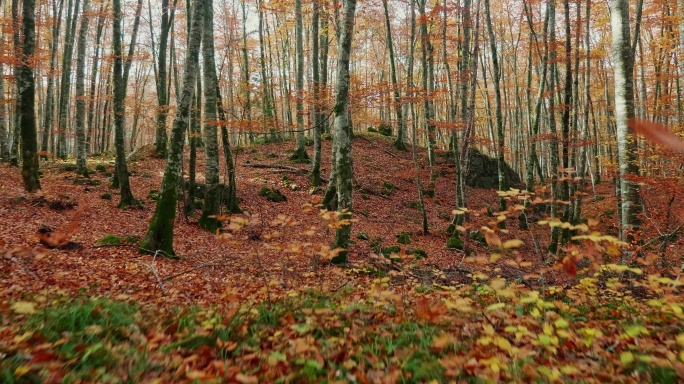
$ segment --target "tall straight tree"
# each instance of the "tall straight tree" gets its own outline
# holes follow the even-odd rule
[[[490,46],[492,65],[492,69],[494,81],[495,101],[495,122],[497,129],[497,158],[498,180],[498,187],[501,192],[507,190],[507,181],[505,176],[504,145],[505,142],[502,109],[502,102],[500,82],[500,78],[501,74],[498,59],[497,46],[491,16],[489,0],[485,0],[485,10]],[[506,201],[502,196],[499,201],[499,210],[506,210]]]
[[[50,66],[47,79],[46,102],[43,123],[43,131],[41,141],[41,146],[42,158],[47,159],[47,155],[50,136],[53,134],[52,129],[54,113],[54,103],[55,99],[54,90],[55,75],[57,67],[57,57],[62,13],[64,1],[60,0],[59,2],[53,1],[52,6],[53,16],[51,29],[52,33],[49,45],[51,53],[50,58]]]
[[[297,127],[296,140],[296,147],[291,159],[298,162],[308,162],[309,157],[306,152],[304,132],[304,69],[303,29],[302,0],[295,0],[296,34],[296,114]]]
[[[99,9],[96,31],[95,46],[95,51],[90,74],[91,78],[89,94],[88,117],[87,147],[89,152],[91,149],[91,143],[94,137],[95,107],[97,103],[98,97],[96,94],[97,90],[98,71],[99,67],[100,44],[104,28],[105,12],[107,5],[103,2]]]
[[[19,69],[17,81],[19,97],[21,101],[21,119],[22,161],[22,174],[25,190],[30,193],[40,190],[39,173],[39,163],[37,147],[37,133],[35,109],[35,83],[33,70],[31,62],[35,51],[35,0],[23,0],[23,46],[19,59]]]
[[[202,215],[199,221],[200,226],[208,231],[215,232],[218,227],[218,222],[215,217],[219,212],[220,208],[219,189],[219,159],[217,133],[217,97],[218,81],[216,69],[213,33],[214,33],[213,12],[213,0],[205,0],[205,4],[202,38],[202,48],[204,87],[204,138],[206,163],[205,168],[205,192]]]
[[[388,0],[382,0],[385,18],[386,36],[386,43],[389,57],[390,75],[392,83],[393,93],[393,100],[397,122],[397,136],[393,144],[394,147],[398,150],[407,150],[404,142],[406,133],[406,124],[403,117],[401,101],[395,65],[394,51],[388,7]]]
[[[74,37],[76,29],[80,4],[80,0],[70,0],[68,4],[67,15],[65,29],[64,48],[62,58],[62,70],[60,86],[59,108],[57,140],[57,156],[61,159],[66,159],[68,155],[67,146],[67,120],[69,108],[69,98],[71,86],[71,76],[72,60],[74,44]]]
[[[433,93],[434,89],[434,60],[433,47],[430,41],[430,36],[428,32],[428,22],[426,14],[426,0],[418,0],[420,19],[421,49],[423,95],[423,103],[425,123],[427,127],[427,136],[428,164],[432,167],[435,163],[435,159],[434,148],[436,144],[435,110]],[[435,179],[436,175],[433,170],[431,174],[431,179]]]
[[[198,69],[198,59],[202,33],[203,18],[206,0],[196,0],[194,4],[186,56],[183,73],[183,78],[180,95],[171,133],[171,139],[159,198],[147,232],[140,246],[142,252],[159,252],[164,255],[172,258],[176,257],[173,247],[173,238],[178,192],[178,185],[182,182],[181,175],[185,134],[189,124],[190,114]]]
[[[86,176],[88,175],[86,163],[87,153],[86,128],[86,111],[85,88],[85,59],[88,30],[89,16],[89,0],[84,0],[83,7],[83,13],[78,35],[78,43],[76,73],[76,141],[77,167],[76,172],[81,175]]]
[[[631,240],[633,233],[640,227],[639,212],[639,194],[637,184],[631,179],[639,174],[639,170],[636,139],[629,133],[628,122],[635,117],[633,75],[634,58],[630,38],[629,4],[627,0],[610,0],[611,15],[612,49],[615,89],[615,115],[618,149],[618,160],[620,175],[621,231],[621,237],[625,240]]]
[[[319,38],[319,29],[320,5],[318,0],[314,0],[313,4],[312,27],[312,65],[314,104],[313,135],[314,145],[313,164],[311,178],[312,183],[315,187],[321,185],[321,177],[320,173],[321,163],[321,148],[322,150],[321,136],[323,117],[321,112],[320,95],[320,85]]]
[[[5,94],[4,76],[0,76],[0,161],[7,162],[10,160],[10,155],[9,134],[7,131],[7,110],[5,104]],[[4,44],[4,37],[0,33],[0,50]],[[3,63],[0,63],[0,74],[4,73],[4,67]]]
[[[336,175],[335,180],[331,179],[330,183],[336,183],[337,199],[337,210],[340,214],[341,225],[337,228],[333,247],[345,249],[331,261],[336,264],[346,263],[351,231],[352,187],[352,129],[349,119],[350,60],[356,5],[356,0],[343,0],[344,15],[340,27],[338,43],[336,95],[334,113],[334,130],[333,149],[335,161]]]
[[[126,92],[125,87],[122,48],[122,38],[121,23],[123,16],[121,9],[121,0],[113,0],[113,53],[114,57],[113,64],[113,105],[115,133],[116,171],[121,195],[119,205],[121,209],[136,203],[131,190],[126,160],[125,147],[125,110],[124,101]]]
[[[157,98],[158,104],[157,115],[156,138],[156,153],[161,157],[165,157],[167,149],[167,141],[166,120],[168,112],[168,97],[166,89],[167,79],[167,49],[169,36],[175,13],[169,11],[169,0],[162,0],[162,9],[161,30],[159,38],[157,73]]]
[[[10,163],[14,166],[19,166],[19,151],[21,127],[21,102],[21,98],[17,97],[15,101],[15,109],[14,120],[10,132],[12,137],[10,151]],[[21,50],[21,27],[19,17],[19,0],[12,0],[11,7],[11,13],[13,37],[14,51],[15,57],[20,57],[22,53]],[[15,76],[19,78],[20,64],[17,60],[13,66]]]

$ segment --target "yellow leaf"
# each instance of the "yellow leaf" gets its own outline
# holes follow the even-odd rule
[[[564,329],[568,327],[569,326],[569,322],[561,317],[554,322],[555,327],[559,329]]]
[[[511,239],[513,240],[508,240],[504,242],[503,247],[504,249],[517,248],[521,247],[523,245],[523,241],[519,239]]]
[[[36,304],[32,302],[23,301],[19,301],[12,304],[11,308],[15,313],[20,314],[34,314],[38,312],[36,308]]]
[[[620,360],[623,365],[628,365],[634,362],[634,358],[633,354],[629,351],[625,351],[620,354]]]
[[[506,304],[504,303],[496,303],[491,305],[490,305],[485,309],[488,311],[494,311],[499,310],[505,308]]]
[[[25,365],[21,365],[17,366],[14,372],[14,375],[17,377],[23,376],[29,372],[31,368],[29,366]]]
[[[258,378],[255,376],[251,376],[240,373],[236,375],[235,380],[243,384],[254,384],[258,383]]]
[[[448,345],[453,344],[454,344],[455,340],[453,335],[451,334],[442,334],[442,335],[433,339],[432,348],[438,351],[445,349]]]

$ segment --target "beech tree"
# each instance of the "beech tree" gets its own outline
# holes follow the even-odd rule
[[[337,210],[339,214],[339,226],[336,231],[334,247],[346,249],[336,256],[331,262],[338,264],[346,263],[351,232],[352,202],[352,129],[349,119],[349,100],[350,74],[349,70],[356,4],[356,0],[343,0],[343,18],[340,25],[337,60],[337,74],[336,93],[334,113],[334,131],[333,152],[335,160],[334,166],[336,170],[335,179],[330,178],[330,183],[335,183],[337,198]]]
[[[183,152],[185,139],[185,132],[189,126],[190,112],[196,81],[199,51],[202,35],[206,0],[196,0],[194,4],[187,52],[183,72],[183,78],[178,105],[172,128],[170,145],[158,201],[147,232],[140,245],[141,251],[151,253],[159,252],[164,256],[172,258],[176,257],[173,247],[174,222],[176,215],[176,206],[178,195],[178,186],[182,180],[181,176]]]
[[[637,184],[631,179],[639,174],[639,170],[636,139],[629,132],[628,124],[635,116],[633,80],[633,72],[634,62],[632,46],[630,40],[629,4],[627,0],[610,0],[612,40],[612,52],[614,73],[615,95],[615,116],[617,135],[617,142],[619,169],[619,184],[621,212],[621,237],[628,240],[632,238],[633,232],[640,227],[639,212],[639,194]]]
[[[79,29],[77,58],[76,71],[76,135],[77,173],[87,177],[88,173],[86,164],[87,152],[86,129],[86,111],[85,88],[85,58],[88,29],[90,5],[89,0],[84,0],[83,7],[83,14],[81,18],[81,24]]]
[[[22,155],[22,174],[25,190],[29,192],[35,192],[41,189],[39,178],[39,163],[37,145],[37,133],[35,109],[35,84],[34,73],[31,61],[32,57],[35,53],[35,0],[23,0],[23,43],[18,65],[19,69],[17,83],[20,100]]]

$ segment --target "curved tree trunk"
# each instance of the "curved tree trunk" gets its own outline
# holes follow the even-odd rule
[[[178,194],[178,186],[181,181],[182,160],[185,137],[185,132],[189,126],[190,114],[197,73],[199,51],[202,34],[202,28],[205,0],[196,0],[193,8],[192,23],[190,31],[181,92],[171,134],[171,141],[159,198],[148,230],[140,246],[141,251],[154,253],[159,252],[168,257],[176,258],[173,248],[173,236]]]

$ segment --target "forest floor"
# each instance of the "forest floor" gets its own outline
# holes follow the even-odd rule
[[[155,191],[159,189],[165,163],[141,149],[129,164],[133,194],[144,202],[141,209],[119,210],[117,190],[110,188],[113,160],[107,156],[90,158],[91,180],[77,179],[71,162],[43,163],[42,198],[24,195],[19,169],[0,164],[0,382],[244,382],[511,382],[676,382],[684,376],[684,309],[680,294],[681,242],[673,231],[683,212],[655,187],[643,186],[654,212],[668,212],[668,217],[652,218],[640,258],[627,258],[615,237],[615,198],[606,181],[585,197],[584,213],[589,225],[572,228],[578,236],[557,255],[546,254],[551,231],[543,213],[544,201],[525,211],[519,194],[509,193],[509,211],[496,213],[499,198],[495,190],[468,189],[468,254],[461,249],[447,248],[448,230],[455,206],[454,168],[442,153],[435,168],[434,197],[425,199],[430,233],[421,234],[421,221],[411,153],[393,150],[389,138],[365,133],[354,140],[354,218],[349,266],[330,266],[333,219],[314,205],[322,192],[311,187],[307,175],[290,169],[253,167],[263,165],[308,169],[309,165],[289,162],[291,142],[251,146],[237,151],[237,188],[245,214],[234,216],[220,237],[197,227],[198,212],[177,216],[174,245],[180,261],[138,253],[137,240],[144,235],[155,206]],[[51,250],[39,244],[39,230],[69,224],[78,210],[78,228],[66,245]],[[288,200],[274,203],[258,193],[265,187],[278,189]],[[329,175],[330,141],[323,142],[323,176]],[[423,167],[419,173],[423,185],[430,189],[430,169]],[[198,152],[198,182],[203,183],[203,151]],[[426,164],[424,151],[419,151],[419,164]],[[505,221],[507,230],[497,229],[497,221]],[[528,226],[520,230],[521,211]]]

